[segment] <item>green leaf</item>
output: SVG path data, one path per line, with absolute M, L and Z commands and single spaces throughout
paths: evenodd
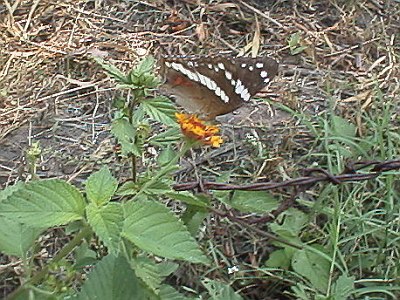
M 33 228 L 22 224 L 14 220 L 9 219 L 4 217 L 0 217 L 0 252 L 4 253 L 8 255 L 14 255 L 22 258 L 26 256 L 26 253 L 33 244 L 41 232 L 41 230 L 37 228 Z
M 141 201 L 130 202 L 125 205 L 125 219 L 123 235 L 141 249 L 166 258 L 184 260 L 190 262 L 208 264 L 209 262 L 206 256 L 200 250 L 196 242 L 179 219 L 167 208 L 162 204 L 150 201 Z
M 193 194 L 187 191 L 179 191 L 181 192 L 175 191 L 170 191 L 165 193 L 166 196 L 175 200 L 180 201 L 187 204 L 204 208 L 208 208 L 210 206 L 209 199 L 205 197 L 201 197 Z
M 137 156 L 140 156 L 142 152 L 142 149 L 137 147 L 135 143 L 136 139 L 136 128 L 133 127 L 126 118 L 120 118 L 116 119 L 112 122 L 111 129 L 112 134 L 116 137 L 121 145 L 121 149 L 122 155 L 126 155 L 133 154 Z
M 173 127 L 164 132 L 158 134 L 150 138 L 148 141 L 150 144 L 161 147 L 165 147 L 177 142 L 181 140 L 180 133 L 180 129 L 177 127 Z
M 278 202 L 273 196 L 268 193 L 264 191 L 235 191 L 231 199 L 223 198 L 218 198 L 223 202 L 228 205 L 243 212 L 264 213 L 274 210 L 278 207 Z
M 157 265 L 158 267 L 158 271 L 161 276 L 166 277 L 170 275 L 174 272 L 179 268 L 179 264 L 169 261 L 163 261 Z
M 41 229 L 36 228 L 32 228 L 28 226 L 22 224 L 14 220 L 1 216 L 0 219 L 0 252 L 4 253 L 8 255 L 13 255 L 17 256 L 21 258 L 25 257 L 27 252 L 41 232 Z M 25 188 L 26 184 L 20 182 L 12 186 L 9 186 L 3 190 L 0 190 L 0 202 L 4 201 L 8 197 L 15 192 L 21 189 Z
M 308 48 L 307 46 L 300 46 L 298 47 L 297 47 L 291 50 L 291 55 L 296 55 L 304 51 L 304 50 Z
M 276 268 L 288 269 L 290 266 L 291 258 L 292 257 L 287 255 L 287 252 L 283 249 L 278 249 L 271 253 L 268 259 L 265 264 L 267 267 Z
M 85 267 L 89 265 L 95 265 L 97 262 L 97 256 L 96 252 L 90 249 L 88 243 L 84 240 L 83 240 L 80 245 L 75 248 L 74 253 L 75 262 L 74 267 L 75 270 L 80 270 Z
M 297 237 L 308 220 L 307 215 L 295 208 L 290 208 L 280 215 L 283 220 L 283 224 L 271 223 L 270 227 L 273 232 L 283 237 L 289 238 L 292 237 Z
M 150 195 L 154 195 L 159 196 L 171 191 L 171 180 L 165 178 L 163 179 L 160 178 L 159 181 L 155 181 L 148 185 L 144 191 L 146 194 Z M 142 182 L 142 184 L 143 186 L 148 183 L 151 179 Z
M 112 175 L 108 168 L 104 165 L 100 170 L 94 173 L 90 176 L 86 182 L 86 194 L 88 199 L 93 203 L 99 206 L 104 204 L 108 202 L 111 198 L 115 192 L 118 186 L 118 182 Z
M 113 99 L 112 104 L 112 108 L 115 108 L 121 111 L 126 107 L 126 101 L 128 101 L 124 98 L 120 96 L 117 96 Z
M 343 137 L 355 137 L 356 133 L 356 126 L 351 123 L 347 120 L 339 116 L 334 115 L 331 119 L 333 132 L 337 135 Z
M 119 249 L 120 238 L 124 220 L 123 211 L 122 207 L 120 203 L 111 202 L 104 206 L 99 207 L 94 204 L 89 204 L 87 207 L 87 214 L 88 222 L 91 226 L 96 234 L 103 242 L 107 247 L 110 252 L 114 254 L 118 253 Z
M 194 208 L 189 207 L 188 208 L 185 212 L 182 218 L 184 221 L 186 226 L 193 237 L 197 237 L 196 236 L 200 228 L 203 224 L 204 223 L 204 219 L 209 215 L 209 211 L 198 211 L 198 207 L 195 207 L 196 211 L 194 212 L 193 213 Z
M 59 300 L 60 298 L 42 289 L 34 289 L 27 287 L 21 287 L 22 290 L 16 295 L 11 299 L 16 300 L 25 300 L 30 299 L 28 300 L 34 299 L 34 300 L 38 299 L 43 300 Z
M 158 272 L 158 268 L 155 262 L 146 257 L 139 257 L 132 259 L 132 266 L 135 271 L 135 274 L 156 294 L 158 294 L 161 283 L 164 277 L 160 276 Z
M 166 97 L 160 97 L 162 96 L 151 99 L 146 99 L 140 102 L 145 112 L 150 118 L 154 120 L 162 123 L 166 125 L 175 125 L 177 124 L 175 116 L 176 111 L 175 107 L 170 100 Z
M 302 282 L 297 282 L 295 286 L 294 284 L 291 288 L 293 290 L 295 297 L 296 300 L 308 300 L 313 299 L 315 298 L 315 294 L 310 292 L 310 289 L 306 286 L 301 283 Z M 312 297 L 311 295 L 312 293 Z
M 132 118 L 132 124 L 146 124 L 147 127 L 148 125 L 148 120 L 145 114 L 145 113 L 144 109 L 142 105 L 138 105 L 134 110 L 132 113 L 133 113 Z
M 309 280 L 313 287 L 321 292 L 325 293 L 328 286 L 329 278 L 330 266 L 330 262 L 325 258 L 318 254 L 305 249 L 294 252 L 292 260 L 292 267 L 295 271 Z M 321 248 L 320 245 L 314 245 L 313 248 Z
M 66 224 L 73 221 L 81 219 L 84 217 L 85 202 L 80 192 L 75 187 L 64 181 L 55 179 L 44 180 L 27 183 L 24 188 L 20 189 L 13 193 L 0 203 L 0 215 L 8 218 L 20 223 L 39 228 L 46 228 Z
M 243 300 L 243 298 L 232 289 L 229 285 L 213 280 L 205 279 L 207 280 L 203 280 L 203 284 L 209 292 L 212 300 Z
M 292 34 L 291 35 L 288 42 L 289 47 L 292 49 L 296 47 L 300 41 L 300 34 L 301 33 L 297 32 Z
M 6 187 L 4 190 L 0 190 L 0 203 L 13 193 L 18 190 L 25 187 L 25 183 L 19 182 L 17 184 L 10 186 Z
M 343 300 L 350 299 L 355 290 L 354 283 L 355 277 L 353 276 L 349 277 L 344 274 L 342 274 L 336 281 L 333 285 L 333 292 L 334 300 Z
M 128 196 L 136 194 L 139 190 L 140 189 L 140 185 L 138 183 L 130 181 L 124 183 L 117 189 L 116 194 L 116 195 L 121 196 Z
M 167 262 L 169 263 L 161 263 L 157 264 L 152 260 L 148 258 L 143 256 L 136 257 L 132 261 L 132 265 L 134 269 L 136 274 L 155 294 L 159 294 L 159 290 L 162 282 L 165 278 L 165 277 L 169 275 L 176 270 L 179 266 L 178 264 Z
M 155 61 L 154 57 L 150 56 L 147 56 L 139 63 L 135 70 L 138 74 L 143 74 L 151 72 L 154 70 Z
M 130 79 L 130 83 L 132 84 L 131 88 L 137 88 L 141 89 L 156 88 L 160 83 L 157 77 L 153 74 L 154 66 L 155 61 L 153 57 L 149 56 L 143 59 L 136 67 L 136 68 L 130 71 L 128 77 Z M 146 92 L 142 95 L 145 96 Z
M 160 295 L 160 300 L 181 300 L 200 299 L 198 298 L 191 298 L 187 297 L 175 290 L 172 286 L 164 284 L 160 288 L 159 297 Z
M 302 52 L 309 47 L 305 46 L 301 46 L 300 44 L 300 40 L 301 36 L 299 32 L 292 34 L 289 39 L 288 43 L 290 50 L 291 55 L 296 55 Z
M 168 146 L 158 155 L 157 159 L 157 163 L 158 161 L 159 165 L 164 166 L 170 163 L 177 155 L 176 150 L 172 149 L 172 147 Z
M 76 299 L 83 300 L 90 300 L 94 299 L 99 300 L 111 300 L 145 299 L 145 290 L 140 286 L 140 282 L 124 257 L 120 256 L 116 257 L 112 255 L 108 255 L 101 260 L 89 274 L 87 279 L 83 285 L 81 291 L 77 296 Z
M 172 191 L 171 188 L 174 182 L 170 178 L 169 174 L 177 169 L 177 165 L 172 164 L 170 165 L 168 164 L 155 171 L 148 170 L 147 174 L 134 183 L 130 182 L 125 183 L 117 190 L 116 194 L 125 196 L 128 195 L 135 195 L 135 201 L 137 196 L 142 196 L 146 193 L 146 196 L 154 196 L 155 200 L 159 198 L 159 196 Z
M 121 83 L 127 83 L 129 82 L 128 79 L 123 72 L 113 65 L 106 63 L 102 59 L 98 57 L 94 57 L 94 60 L 99 64 L 100 64 L 105 71 L 116 80 Z

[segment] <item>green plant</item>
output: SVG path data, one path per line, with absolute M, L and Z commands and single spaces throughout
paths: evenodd
M 194 215 L 201 212 L 203 218 L 211 207 L 209 199 L 186 192 L 177 192 L 172 189 L 171 171 L 176 170 L 178 160 L 189 149 L 200 142 L 185 138 L 179 152 L 172 151 L 180 139 L 173 104 L 166 98 L 153 96 L 152 91 L 160 82 L 152 73 L 154 61 L 149 57 L 126 75 L 115 67 L 98 60 L 105 70 L 118 82 L 121 89 L 128 90 L 128 94 L 117 98 L 113 105 L 116 109 L 111 131 L 121 145 L 121 154 L 131 162 L 131 179 L 119 186 L 118 181 L 105 165 L 88 178 L 82 191 L 65 181 L 56 179 L 37 180 L 9 187 L 0 192 L 0 248 L 5 254 L 18 256 L 24 260 L 24 284 L 11 295 L 10 299 L 29 297 L 48 299 L 71 295 L 78 299 L 187 299 L 170 286 L 163 283 L 164 279 L 176 270 L 179 265 L 171 260 L 210 265 L 210 260 L 202 251 L 192 235 L 197 231 L 192 220 Z M 43 230 L 66 225 L 72 239 L 40 270 L 36 271 L 34 261 L 37 240 Z M 73 290 L 67 280 L 61 281 L 51 274 L 61 267 L 68 272 L 62 278 L 72 278 L 81 272 L 83 266 L 95 266 L 78 292 Z M 162 203 L 162 199 L 173 199 L 187 204 L 190 212 L 182 216 L 186 223 L 190 223 L 193 232 L 189 232 L 182 220 L 176 216 Z M 153 145 L 161 151 L 156 164 L 148 169 L 138 168 L 146 145 Z M 218 146 L 221 138 L 214 138 L 215 127 L 203 125 L 202 130 L 205 135 L 203 141 Z M 105 247 L 106 253 L 94 252 L 88 248 L 88 244 L 96 236 Z M 204 287 L 216 294 L 225 293 L 235 294 L 227 285 L 221 290 L 213 291 L 213 285 L 204 283 Z M 165 125 L 165 131 L 158 135 L 150 135 L 155 121 Z M 69 263 L 64 260 L 72 251 L 76 259 Z M 31 159 L 31 172 L 35 171 L 35 159 Z M 190 123 L 191 119 L 181 115 L 181 121 Z M 164 258 L 161 262 L 157 257 Z
M 299 32 L 296 32 L 291 35 L 288 41 L 288 44 L 291 56 L 292 55 L 296 55 L 302 52 L 306 49 L 307 49 L 307 46 L 301 45 L 301 41 L 300 40 L 301 37 Z
M 375 181 L 352 183 L 337 186 L 333 185 L 322 186 L 315 192 L 316 200 L 298 196 L 297 203 L 308 213 L 292 208 L 284 212 L 279 218 L 280 224 L 270 224 L 271 231 L 293 243 L 303 244 L 303 249 L 297 249 L 278 242 L 273 243 L 279 248 L 272 252 L 261 271 L 271 275 L 282 272 L 287 275 L 281 279 L 288 280 L 292 284 L 291 293 L 295 299 L 368 299 L 373 296 L 379 299 L 397 299 L 399 294 L 398 269 L 398 255 L 393 255 L 393 251 L 398 248 L 399 228 L 393 223 L 398 216 L 399 204 L 393 200 L 400 197 L 393 180 L 400 172 L 389 172 Z M 301 120 L 315 138 L 312 150 L 301 159 L 307 161 L 316 161 L 319 168 L 325 169 L 332 174 L 337 174 L 343 171 L 348 161 L 357 161 L 359 158 L 385 160 L 398 156 L 400 147 L 400 140 L 397 133 L 399 124 L 392 121 L 397 109 L 392 99 L 387 99 L 378 88 L 374 96 L 375 109 L 367 112 L 360 112 L 362 123 L 367 125 L 362 137 L 357 134 L 357 126 L 335 113 L 334 109 L 329 109 L 322 116 L 310 117 L 280 106 Z
M 114 102 L 115 113 L 110 130 L 121 144 L 121 156 L 132 166 L 129 179 L 122 182 L 114 177 L 106 165 L 88 177 L 82 189 L 60 179 L 36 179 L 27 183 L 19 183 L 0 191 L 0 249 L 3 253 L 21 258 L 23 269 L 23 284 L 8 298 L 13 299 L 137 299 L 243 299 L 232 286 L 258 278 L 274 278 L 286 283 L 285 295 L 297 299 L 331 299 L 338 300 L 383 295 L 396 299 L 396 291 L 398 231 L 396 222 L 399 206 L 394 200 L 398 195 L 393 188 L 394 174 L 387 174 L 376 182 L 321 186 L 315 199 L 299 196 L 296 200 L 298 208 L 291 208 L 280 214 L 277 220 L 267 225 L 278 238 L 274 239 L 268 259 L 259 267 L 250 266 L 257 276 L 245 276 L 244 264 L 238 274 L 230 280 L 217 281 L 208 274 L 220 267 L 214 264 L 218 257 L 229 265 L 229 259 L 212 247 L 207 248 L 197 242 L 195 238 L 204 219 L 212 213 L 228 216 L 214 207 L 211 200 L 246 214 L 265 215 L 279 207 L 281 199 L 264 191 L 216 191 L 213 196 L 176 191 L 172 187 L 174 182 L 171 173 L 177 169 L 178 160 L 190 149 L 202 143 L 218 146 L 221 141 L 214 126 L 203 125 L 197 118 L 178 114 L 178 121 L 187 137 L 180 136 L 173 104 L 165 98 L 152 95 L 159 82 L 152 73 L 154 61 L 148 58 L 127 74 L 108 64 L 98 61 L 118 83 L 122 93 Z M 364 119 L 373 129 L 362 139 L 356 135 L 356 126 L 330 110 L 316 121 L 295 112 L 315 138 L 314 148 L 303 160 L 316 159 L 332 173 L 340 172 L 346 160 L 360 157 L 391 157 L 397 154 L 400 144 L 395 128 L 387 130 L 394 106 L 387 103 L 381 94 L 377 93 L 377 100 L 384 104 L 377 118 L 365 114 Z M 207 269 L 201 277 L 202 289 L 190 291 L 194 297 L 187 297 L 164 281 L 184 263 L 196 264 Z M 39 238 L 44 231 L 64 225 L 70 239 L 39 271 L 35 266 L 35 260 L 40 249 Z M 150 145 L 157 148 L 159 153 L 152 165 L 144 165 L 142 159 L 145 148 Z M 27 154 L 31 156 L 29 169 L 33 176 L 40 148 L 36 145 Z M 163 200 L 180 202 L 186 209 L 179 215 L 173 213 Z M 219 181 L 229 181 L 230 172 L 220 175 Z M 194 140 L 193 132 L 200 132 Z M 200 127 L 190 131 L 194 124 Z M 260 155 L 263 148 L 257 144 Z M 227 219 L 233 222 L 239 219 Z

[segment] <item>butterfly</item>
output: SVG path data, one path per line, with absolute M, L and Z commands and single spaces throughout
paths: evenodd
M 267 85 L 278 72 L 278 64 L 274 59 L 266 57 L 251 58 L 247 57 L 236 57 L 224 55 L 206 55 L 204 56 L 166 56 L 162 57 L 159 63 L 160 67 L 160 72 L 165 82 L 161 88 L 162 92 L 169 94 L 174 96 L 178 105 L 182 106 L 186 110 L 194 114 L 201 116 L 206 119 L 213 119 L 217 116 L 229 113 L 247 103 L 253 96 Z

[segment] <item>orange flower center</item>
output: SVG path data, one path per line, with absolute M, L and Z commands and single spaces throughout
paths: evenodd
M 223 142 L 222 137 L 215 134 L 219 133 L 219 127 L 212 125 L 207 125 L 200 119 L 197 116 L 178 113 L 175 113 L 176 117 L 179 124 L 184 135 L 191 139 L 197 140 L 201 142 L 206 145 L 210 145 L 214 147 L 219 147 Z

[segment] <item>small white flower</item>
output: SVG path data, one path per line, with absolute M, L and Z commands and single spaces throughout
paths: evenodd
M 232 274 L 239 271 L 239 267 L 238 266 L 234 266 L 232 267 L 228 267 L 228 274 Z

